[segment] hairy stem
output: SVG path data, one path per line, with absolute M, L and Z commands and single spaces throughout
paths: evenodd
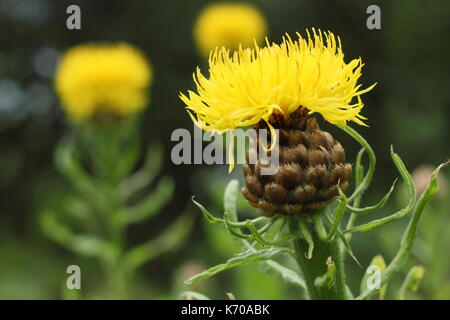
M 345 280 L 343 261 L 342 255 L 339 249 L 339 241 L 338 237 L 330 241 L 322 240 L 313 227 L 309 224 L 310 233 L 314 244 L 314 250 L 310 259 L 308 259 L 307 254 L 309 246 L 305 238 L 299 237 L 294 240 L 294 244 L 296 259 L 304 278 L 309 298 L 314 300 L 318 299 L 323 300 L 338 300 L 347 298 Z M 317 280 L 327 276 L 330 262 L 334 263 L 335 270 L 330 276 L 329 283 L 319 284 Z M 292 233 L 296 234 L 300 234 L 298 219 L 292 218 L 289 222 L 289 226 Z

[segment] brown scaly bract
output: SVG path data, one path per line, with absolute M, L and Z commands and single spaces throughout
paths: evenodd
M 262 210 L 261 214 L 270 215 L 277 213 L 291 214 L 302 213 L 308 214 L 318 210 L 338 195 L 338 185 L 344 192 L 347 188 L 352 171 L 352 165 L 345 162 L 345 152 L 340 143 L 334 140 L 330 133 L 320 130 L 315 117 L 307 117 L 307 110 L 300 108 L 285 119 L 282 114 L 273 114 L 269 120 L 272 125 L 279 130 L 279 160 L 280 166 L 278 172 L 273 175 L 261 175 L 260 169 L 262 165 L 259 161 L 255 164 L 248 164 L 249 155 L 243 168 L 246 186 L 241 190 L 251 205 Z M 250 144 L 249 153 L 255 152 L 257 154 L 256 146 L 260 143 L 257 136 L 257 144 Z M 267 128 L 267 124 L 263 121 L 255 125 L 255 129 Z

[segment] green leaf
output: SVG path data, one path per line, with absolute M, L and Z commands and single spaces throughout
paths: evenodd
M 348 210 L 357 214 L 362 214 L 378 210 L 384 206 L 388 200 L 394 189 L 397 178 L 393 183 L 390 189 L 386 195 L 375 205 L 362 208 L 353 207 L 349 205 L 346 206 Z
M 210 223 L 224 223 L 224 220 L 220 218 L 217 218 L 210 213 L 205 207 L 198 202 L 194 200 L 194 195 L 191 200 L 201 211 L 205 219 Z
M 287 248 L 270 248 L 254 251 L 246 251 L 230 259 L 226 262 L 213 267 L 206 270 L 192 277 L 185 281 L 185 284 L 190 285 L 194 283 L 211 277 L 219 273 L 232 268 L 245 265 L 254 264 L 266 261 L 283 252 L 288 252 Z
M 306 287 L 304 280 L 301 278 L 299 274 L 292 270 L 284 266 L 273 260 L 268 260 L 264 262 L 265 266 L 274 271 L 282 277 L 287 283 L 292 284 L 301 288 L 305 289 Z
M 409 271 L 399 291 L 399 299 L 401 300 L 405 300 L 406 296 L 406 291 L 409 289 L 414 292 L 417 292 L 418 289 L 421 281 L 424 275 L 425 271 L 424 267 L 420 266 L 413 266 Z
M 348 202 L 347 198 L 340 188 L 339 187 L 340 202 L 334 214 L 334 218 L 333 223 L 330 229 L 329 233 L 327 237 L 327 241 L 331 241 L 332 240 L 334 235 L 340 224 L 345 213 Z
M 276 223 L 279 218 L 279 216 L 275 215 L 271 217 L 261 217 L 251 220 L 254 225 L 255 225 L 260 221 L 266 221 L 266 222 L 262 227 L 258 229 L 258 231 L 261 235 L 269 231 L 274 224 Z M 258 219 L 261 218 L 265 218 L 261 220 Z
M 237 180 L 233 179 L 228 184 L 225 189 L 224 196 L 224 210 L 223 219 L 225 226 L 226 230 L 232 235 L 239 238 L 244 239 L 249 239 L 252 237 L 249 235 L 247 235 L 240 232 L 236 231 L 232 225 L 233 223 L 236 225 L 238 220 L 237 215 L 237 209 L 236 202 L 238 193 L 239 183 Z
M 194 195 L 191 200 L 192 200 L 195 205 L 199 208 L 203 215 L 206 220 L 210 223 L 223 223 L 228 227 L 233 227 L 242 228 L 247 226 L 247 222 L 245 221 L 239 222 L 235 220 L 226 220 L 219 218 L 216 217 L 208 211 L 205 207 L 195 200 L 194 199 Z M 258 217 L 254 219 L 250 220 L 255 225 L 261 222 L 265 222 L 267 221 L 272 222 L 274 221 L 279 217 L 275 216 L 270 218 L 268 217 Z
M 230 226 L 240 228 L 246 228 L 247 226 L 247 220 L 250 220 L 252 224 L 256 225 L 262 223 L 262 222 L 266 222 L 259 230 L 260 234 L 261 233 L 268 228 L 274 223 L 276 222 L 279 217 L 280 216 L 274 216 L 272 217 L 258 217 L 254 219 L 246 219 L 246 221 L 242 221 L 238 222 L 230 220 L 227 220 L 227 224 Z
M 437 177 L 441 169 L 450 163 L 450 160 L 437 167 L 433 173 L 428 185 L 414 208 L 412 216 L 402 238 L 400 247 L 391 263 L 388 266 L 382 276 L 381 281 L 381 285 L 386 284 L 394 274 L 398 272 L 407 260 L 412 249 L 417 232 L 418 225 L 425 206 L 429 200 L 438 190 Z M 356 299 L 366 299 L 375 293 L 375 289 L 365 289 Z
M 326 287 L 330 290 L 335 284 L 335 280 L 336 266 L 330 255 L 328 258 L 326 262 L 327 266 L 327 272 L 323 275 L 319 277 L 316 278 L 314 282 L 315 285 L 321 287 Z
M 227 220 L 232 221 L 237 221 L 237 209 L 236 205 L 237 197 L 239 189 L 239 184 L 238 180 L 234 179 L 233 178 L 228 184 L 225 189 L 224 198 L 224 215 Z
M 367 154 L 369 158 L 369 167 L 367 172 L 360 184 L 358 184 L 355 190 L 352 195 L 348 199 L 348 201 L 351 202 L 362 195 L 369 186 L 373 177 L 375 169 L 376 159 L 375 154 L 372 148 L 366 140 L 362 136 L 349 126 L 338 125 L 338 127 L 344 131 L 352 137 L 363 147 Z M 362 158 L 362 152 L 360 152 L 361 156 Z
M 342 249 L 344 253 L 346 249 L 347 252 L 350 256 L 358 265 L 358 266 L 362 267 L 360 263 L 354 254 L 352 250 L 350 245 L 349 240 L 344 234 L 339 227 L 336 230 L 336 232 L 339 238 L 342 242 L 343 246 Z M 328 215 L 328 214 L 323 215 L 330 225 L 332 224 L 332 220 Z
M 358 153 L 356 158 L 355 167 L 355 183 L 357 186 L 361 183 L 363 179 L 363 175 L 364 167 L 362 164 L 362 158 L 364 154 L 366 149 L 364 148 L 362 148 Z
M 316 232 L 320 239 L 324 241 L 327 239 L 327 232 L 323 223 L 322 217 L 323 211 L 318 213 L 313 216 L 313 221 L 315 229 Z
M 141 151 L 141 145 L 138 139 L 134 139 L 132 142 L 126 145 L 125 150 L 122 150 L 119 156 L 116 157 L 116 163 L 114 167 L 114 172 L 115 180 L 119 180 L 124 178 L 128 176 L 132 172 L 136 165 Z
M 88 221 L 93 218 L 94 214 L 93 209 L 88 202 L 77 194 L 69 194 L 64 200 L 65 205 L 67 212 L 69 216 L 75 218 L 77 221 L 84 222 Z
M 246 222 L 247 229 L 250 231 L 253 236 L 253 239 L 258 242 L 264 245 L 270 245 L 268 246 L 277 245 L 282 245 L 286 243 L 291 239 L 295 237 L 295 235 L 291 233 L 286 233 L 281 236 L 282 237 L 277 238 L 276 236 L 274 240 L 269 240 L 264 238 L 260 232 L 257 229 L 253 223 L 250 219 L 247 219 Z
M 423 212 L 424 207 L 431 198 L 438 190 L 437 178 L 439 173 L 441 169 L 448 165 L 450 161 L 447 161 L 436 168 L 432 174 L 430 181 L 427 187 L 419 199 L 415 207 L 413 216 L 409 224 L 407 229 L 404 234 L 401 243 L 401 247 L 412 247 L 413 242 L 415 238 L 419 220 Z
M 304 220 L 305 219 L 300 218 L 299 221 L 299 228 L 301 232 L 303 237 L 307 243 L 308 245 L 308 251 L 305 255 L 307 259 L 311 259 L 312 257 L 313 252 L 314 248 L 314 242 L 311 234 Z
M 363 178 L 364 168 L 362 164 L 361 165 L 362 157 L 366 151 L 363 147 L 358 153 L 357 156 L 355 164 L 355 191 L 361 183 Z M 348 229 L 352 228 L 354 224 L 357 217 L 355 213 L 351 213 L 349 219 L 348 218 L 346 229 Z M 362 194 L 358 194 L 354 199 L 352 204 L 354 208 L 358 208 L 360 206 L 361 198 Z M 349 242 L 351 239 L 351 234 L 346 234 L 346 238 Z
M 168 176 L 164 176 L 158 183 L 155 190 L 150 194 L 143 200 L 135 206 L 126 208 L 121 211 L 121 220 L 120 222 L 125 224 L 136 223 L 144 220 L 150 218 L 160 211 L 169 201 L 172 197 L 174 188 L 174 183 L 172 178 Z
M 60 171 L 72 184 L 81 194 L 85 196 L 89 199 L 99 196 L 98 187 L 96 183 L 92 177 L 86 173 L 83 167 L 75 156 L 73 152 L 73 146 L 70 139 L 63 139 L 58 145 L 55 151 L 55 155 L 54 159 L 57 167 Z
M 40 225 L 45 235 L 49 238 L 67 249 L 84 256 L 96 256 L 112 254 L 112 247 L 103 239 L 94 235 L 86 234 L 75 234 L 66 226 L 58 222 L 53 212 L 49 211 L 44 211 L 40 216 Z
M 261 263 L 261 269 L 266 272 L 273 273 L 280 276 L 288 283 L 294 285 L 303 289 L 306 289 L 305 281 L 301 277 L 298 273 L 288 268 L 273 260 L 267 260 Z M 252 247 L 247 241 L 243 241 L 244 245 L 248 250 L 253 251 L 258 251 Z
M 227 220 L 226 218 L 226 214 L 224 214 L 224 222 L 226 230 L 232 235 L 238 238 L 243 239 L 252 239 L 252 236 L 250 235 L 244 234 L 235 230 L 234 231 L 234 227 L 230 226 L 231 221 Z
M 416 203 L 416 190 L 411 176 L 407 170 L 403 162 L 399 156 L 393 151 L 393 147 L 391 145 L 391 156 L 407 187 L 409 195 L 409 201 L 406 207 L 386 217 L 379 219 L 377 219 L 365 224 L 345 230 L 344 233 L 353 232 L 357 231 L 368 232 L 384 225 L 402 218 L 408 214 L 414 207 Z
M 142 168 L 132 175 L 121 182 L 118 187 L 118 192 L 122 200 L 125 201 L 131 196 L 151 183 L 156 176 L 160 171 L 162 163 L 162 158 L 163 152 L 161 144 L 153 144 L 148 148 L 149 150 L 147 153 L 145 162 Z
M 40 213 L 39 218 L 40 225 L 43 232 L 47 237 L 59 244 L 66 247 L 69 245 L 70 238 L 72 237 L 72 231 L 68 228 L 58 222 L 53 211 L 47 210 Z
M 163 253 L 177 249 L 183 242 L 191 230 L 193 225 L 193 218 L 187 213 L 181 215 L 177 220 L 163 230 L 164 231 L 154 239 L 152 239 L 147 242 L 137 246 L 128 251 L 124 258 L 124 264 L 127 269 L 132 271 L 133 270 L 155 258 Z
M 107 256 L 114 254 L 114 249 L 110 245 L 110 244 L 103 239 L 98 237 L 94 235 L 80 234 L 75 234 L 70 240 L 69 246 L 72 251 L 80 255 L 89 257 L 102 256 L 102 255 Z

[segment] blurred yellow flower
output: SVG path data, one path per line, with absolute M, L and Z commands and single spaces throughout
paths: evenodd
M 256 39 L 257 42 L 262 41 L 266 35 L 267 29 L 266 21 L 258 9 L 249 4 L 228 4 L 224 3 L 211 5 L 205 8 L 200 14 L 194 27 L 194 37 L 198 48 L 202 55 L 207 56 L 218 46 L 224 46 L 231 49 L 237 49 L 240 43 L 244 47 L 251 47 Z
M 240 49 L 232 54 L 226 48 L 216 49 L 209 59 L 209 78 L 205 78 L 198 67 L 194 77 L 198 93 L 189 91 L 187 96 L 180 93 L 180 97 L 187 106 L 189 114 L 198 127 L 205 130 L 212 130 L 221 133 L 241 127 L 253 125 L 262 120 L 268 122 L 270 115 L 276 110 L 286 117 L 301 107 L 306 108 L 310 114 L 319 112 L 329 123 L 345 125 L 348 120 L 364 125 L 361 119 L 365 119 L 360 113 L 363 106 L 360 95 L 372 89 L 375 84 L 368 88 L 361 90 L 357 81 L 361 75 L 362 63 L 360 58 L 351 60 L 348 64 L 344 62 L 344 56 L 339 38 L 336 39 L 332 32 L 313 31 L 313 38 L 307 29 L 308 38 L 303 38 L 298 34 L 298 40 L 294 41 L 287 34 L 280 45 L 274 43 L 262 48 L 256 46 L 250 49 Z
M 70 118 L 75 121 L 83 121 L 99 114 L 112 114 L 122 116 L 136 112 L 144 108 L 147 102 L 147 92 L 152 76 L 151 69 L 144 56 L 137 48 L 125 43 L 116 44 L 87 44 L 75 46 L 67 51 L 60 61 L 55 77 L 55 87 L 62 101 L 63 107 Z

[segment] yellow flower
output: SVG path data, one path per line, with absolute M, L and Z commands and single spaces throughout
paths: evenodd
M 330 32 L 313 31 L 313 39 L 307 29 L 308 38 L 303 38 L 298 34 L 298 40 L 293 41 L 287 34 L 280 45 L 274 44 L 261 48 L 256 45 L 251 49 L 240 49 L 230 56 L 230 51 L 224 48 L 216 49 L 209 59 L 209 78 L 205 77 L 198 68 L 194 76 L 197 89 L 197 93 L 189 91 L 188 97 L 180 93 L 180 97 L 186 105 L 191 118 L 199 128 L 223 133 L 225 131 L 255 124 L 262 120 L 267 122 L 271 114 L 276 110 L 286 117 L 301 107 L 306 108 L 310 114 L 319 112 L 329 123 L 345 125 L 348 120 L 364 125 L 361 119 L 366 119 L 360 113 L 363 106 L 360 95 L 372 89 L 375 84 L 365 89 L 360 89 L 361 85 L 357 84 L 363 64 L 360 58 L 345 63 L 340 41 Z
M 84 121 L 98 114 L 112 114 L 122 116 L 136 112 L 144 108 L 147 102 L 147 92 L 152 76 L 151 69 L 142 53 L 137 49 L 126 43 L 116 44 L 88 44 L 75 46 L 67 51 L 62 57 L 55 76 L 55 87 L 62 101 L 63 107 L 70 118 L 75 121 Z
M 194 37 L 201 54 L 207 57 L 212 49 L 213 50 L 218 46 L 224 46 L 233 49 L 237 49 L 241 43 L 243 47 L 249 47 L 253 45 L 254 41 L 262 41 L 266 35 L 267 28 L 266 21 L 258 9 L 251 5 L 247 4 L 216 4 L 209 6 L 201 12 L 196 22 L 194 29 Z

